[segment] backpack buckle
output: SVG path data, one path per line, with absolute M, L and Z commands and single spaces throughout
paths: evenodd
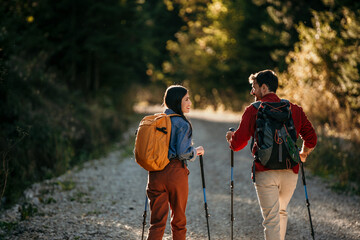
M 157 126 L 156 129 L 157 130 L 164 133 L 165 134 L 167 134 L 166 127 L 158 128 Z

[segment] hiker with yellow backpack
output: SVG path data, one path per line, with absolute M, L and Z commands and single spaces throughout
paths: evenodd
M 171 208 L 171 221 L 172 239 L 177 240 L 184 240 L 186 237 L 186 218 L 185 213 L 188 196 L 188 177 L 189 171 L 187 167 L 187 162 L 196 160 L 196 156 L 204 154 L 204 148 L 200 146 L 196 148 L 192 146 L 192 126 L 190 122 L 184 114 L 190 112 L 191 104 L 188 91 L 185 87 L 178 85 L 173 85 L 168 87 L 164 95 L 163 104 L 168 108 L 162 113 L 144 117 L 139 126 L 135 143 L 135 161 L 148 171 L 147 195 L 150 201 L 150 226 L 147 240 L 156 239 L 162 239 L 165 230 L 169 207 Z

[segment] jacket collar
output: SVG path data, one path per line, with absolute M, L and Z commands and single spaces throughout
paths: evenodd
M 260 101 L 263 102 L 280 102 L 281 100 L 276 94 L 271 92 L 271 93 L 266 94 Z
M 173 109 L 166 108 L 168 109 L 165 109 L 164 113 L 168 115 L 171 114 L 175 114 L 177 113 L 172 110 Z

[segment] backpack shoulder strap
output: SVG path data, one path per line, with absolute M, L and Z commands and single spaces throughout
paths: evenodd
M 290 101 L 286 99 L 281 99 L 281 102 L 288 104 L 289 114 L 289 119 L 287 129 L 289 130 L 290 134 L 290 135 L 295 142 L 296 142 L 297 138 L 296 140 L 296 131 L 294 122 L 292 117 L 291 106 Z
M 286 99 L 281 99 L 280 103 L 281 101 L 281 103 L 285 103 L 289 105 L 290 107 L 290 101 Z
M 261 101 L 257 101 L 257 102 L 252 103 L 252 107 L 253 105 L 256 109 L 260 109 L 259 108 L 261 104 Z
M 176 114 L 172 114 L 166 115 L 170 117 L 177 116 L 182 116 L 179 114 L 174 113 Z
M 285 99 L 281 99 L 281 103 L 287 104 L 286 105 L 288 110 L 289 110 L 291 116 L 291 105 L 289 100 Z
M 257 129 L 255 129 L 254 134 L 252 137 L 251 143 L 250 146 L 251 151 L 252 151 L 255 141 L 256 137 Z M 252 105 L 253 106 L 258 110 L 261 104 L 261 101 L 256 101 L 258 102 L 253 102 Z

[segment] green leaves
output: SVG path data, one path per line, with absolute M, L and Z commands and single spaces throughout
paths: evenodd
M 344 7 L 335 12 L 324 11 L 320 12 L 313 11 L 313 27 L 308 27 L 303 24 L 299 24 L 298 30 L 301 41 L 295 44 L 295 50 L 288 55 L 287 61 L 289 65 L 287 74 L 282 77 L 289 79 L 286 88 L 300 89 L 297 87 L 306 85 L 320 93 L 316 102 L 321 102 L 326 104 L 321 106 L 330 110 L 327 114 L 328 123 L 339 128 L 342 132 L 351 126 L 359 126 L 359 120 L 360 102 L 359 98 L 360 92 L 359 72 L 360 60 L 360 47 L 358 39 L 360 32 L 358 25 L 360 20 L 359 10 L 353 11 Z

